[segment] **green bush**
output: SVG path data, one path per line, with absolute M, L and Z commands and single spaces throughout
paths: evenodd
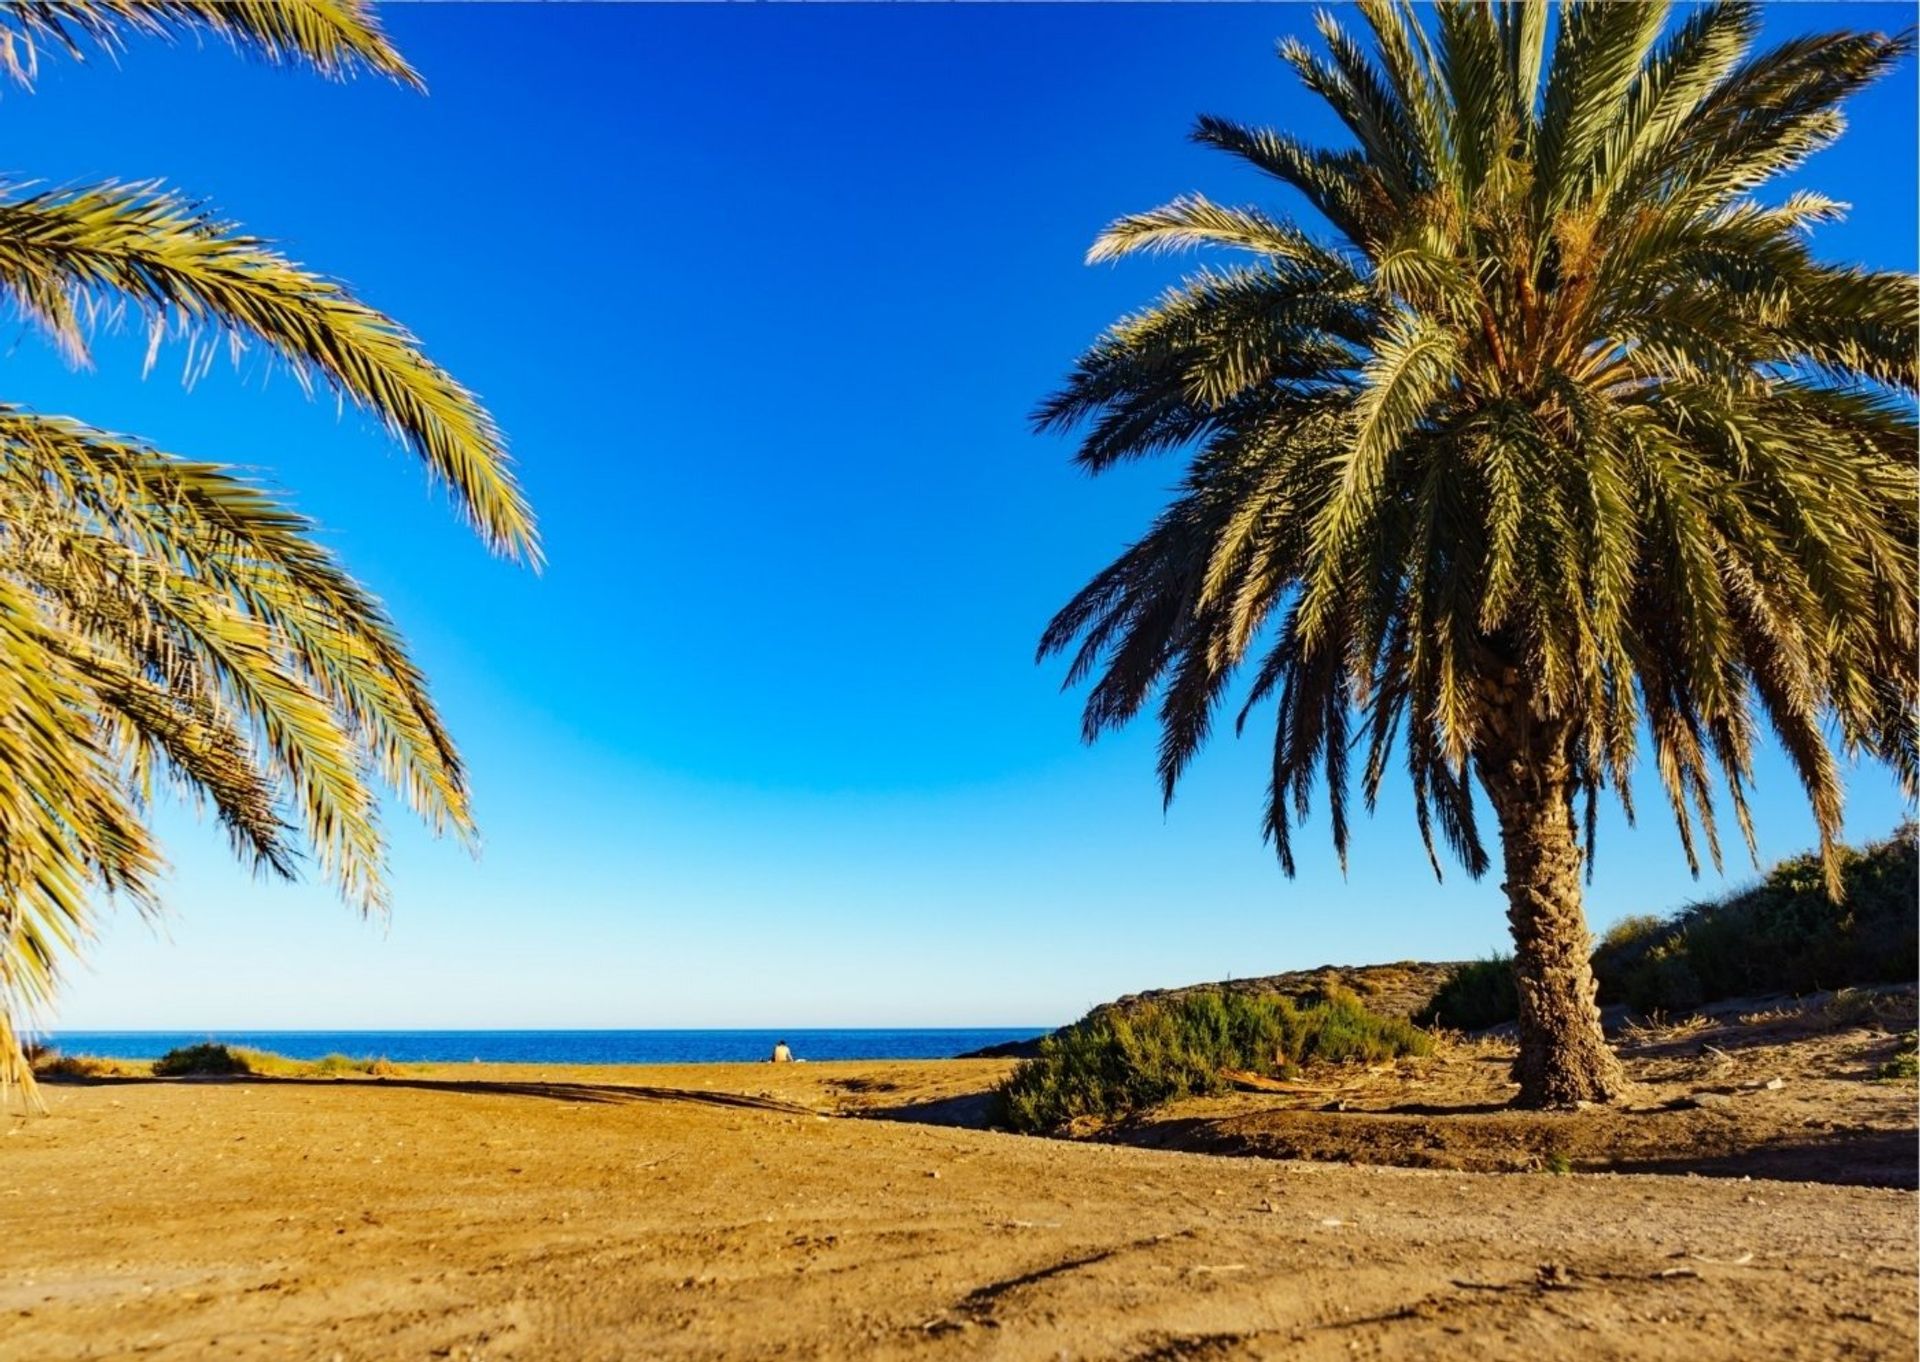
M 153 1074 L 162 1077 L 197 1075 L 242 1074 L 252 1072 L 245 1052 L 214 1041 L 172 1049 L 153 1063 Z
M 1675 929 L 1672 919 L 1646 914 L 1623 917 L 1603 934 L 1593 953 L 1593 963 L 1597 972 L 1612 977 L 1618 977 L 1653 954 L 1672 937 Z
M 1518 1003 L 1511 956 L 1496 953 L 1483 960 L 1463 963 L 1454 967 L 1433 997 L 1412 1019 L 1421 1026 L 1444 1026 L 1467 1031 L 1480 1030 L 1512 1020 L 1517 1016 Z
M 1038 1057 L 1022 1063 L 1001 1089 L 1006 1119 L 1015 1130 L 1037 1132 L 1055 1129 L 1078 1117 L 1108 1118 L 1149 1109 L 1184 1096 L 1217 1092 L 1224 1086 L 1223 1070 L 1243 1070 L 1271 1076 L 1308 1062 L 1374 1061 L 1430 1052 L 1431 1039 L 1411 1023 L 1370 1013 L 1352 993 L 1335 989 L 1303 1006 L 1280 994 L 1249 995 L 1207 989 L 1121 1008 L 1104 1007 L 1042 1041 Z
M 1837 851 L 1845 895 L 1838 903 L 1829 897 L 1818 858 L 1804 855 L 1780 863 L 1758 885 L 1718 901 L 1691 905 L 1665 922 L 1659 939 L 1643 952 L 1596 953 L 1595 964 L 1603 1001 L 1623 1001 L 1641 1011 L 1676 1010 L 1719 999 L 1777 992 L 1802 993 L 1914 979 L 1920 940 L 1914 911 L 1920 885 L 1915 828 L 1910 823 L 1885 841 Z
M 163 1077 L 195 1075 L 246 1075 L 270 1077 L 336 1077 L 351 1074 L 391 1075 L 399 1070 L 384 1059 L 357 1059 L 341 1054 L 330 1054 L 313 1061 L 296 1060 L 276 1053 L 210 1041 L 170 1051 L 152 1064 L 153 1075 Z
M 1758 885 L 1715 901 L 1693 904 L 1666 918 L 1641 915 L 1625 918 L 1608 930 L 1593 954 L 1601 1003 L 1624 1003 L 1640 1013 L 1682 1012 L 1716 1000 L 1770 993 L 1801 993 L 1914 979 L 1920 944 L 1914 904 L 1920 897 L 1920 855 L 1916 855 L 1916 827 L 1908 823 L 1884 841 L 1838 851 L 1845 896 L 1839 903 L 1829 898 L 1818 857 L 1801 855 L 1778 864 Z M 1518 1008 L 1508 959 L 1499 957 L 1458 967 L 1414 1020 L 1476 1030 L 1514 1019 Z
M 1707 1000 L 1705 989 L 1686 952 L 1686 943 L 1682 940 L 1657 948 L 1612 987 L 1603 986 L 1601 991 L 1604 1002 L 1623 1001 L 1642 1015 L 1683 1013 L 1698 1007 Z

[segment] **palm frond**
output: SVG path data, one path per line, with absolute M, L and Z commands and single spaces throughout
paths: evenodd
M 212 34 L 275 63 L 302 62 L 326 77 L 343 78 L 362 68 L 424 90 L 422 78 L 388 41 L 367 0 L 5 0 L 0 5 L 0 68 L 23 85 L 32 82 L 42 50 L 82 59 L 87 43 L 116 54 L 131 36 L 168 37 L 199 32 Z
M 1720 859 L 1720 806 L 1754 847 L 1747 791 L 1763 724 L 1789 753 L 1829 848 L 1838 834 L 1842 795 L 1835 746 L 1885 759 L 1910 785 L 1920 779 L 1920 482 L 1913 463 L 1920 370 L 1920 287 L 1912 275 L 1822 264 L 1811 240 L 1842 206 L 1804 188 L 1766 205 L 1748 195 L 1838 133 L 1843 102 L 1909 52 L 1908 37 L 1826 33 L 1756 52 L 1757 12 L 1742 0 L 1703 6 L 1664 38 L 1661 5 L 1569 4 L 1552 43 L 1544 3 L 1442 4 L 1431 33 L 1409 6 L 1368 2 L 1371 54 L 1333 18 L 1318 21 L 1324 55 L 1290 40 L 1280 53 L 1344 123 L 1356 145 L 1327 149 L 1219 116 L 1201 118 L 1194 140 L 1229 152 L 1304 194 L 1335 235 L 1324 243 L 1260 209 L 1223 209 L 1196 195 L 1114 225 L 1091 254 L 1223 248 L 1263 257 L 1254 267 L 1201 271 L 1104 335 L 1035 416 L 1042 430 L 1081 430 L 1080 461 L 1095 473 L 1132 458 L 1178 453 L 1188 472 L 1166 514 L 1052 621 L 1040 652 L 1069 654 L 1068 685 L 1090 681 L 1084 728 L 1089 740 L 1158 704 L 1161 785 L 1169 798 L 1236 688 L 1240 717 L 1275 710 L 1265 830 L 1286 870 L 1316 783 L 1325 782 L 1335 847 L 1347 854 L 1347 747 L 1365 743 L 1361 788 L 1370 809 L 1399 747 L 1436 872 L 1443 842 L 1474 875 L 1487 867 L 1474 790 L 1494 795 L 1504 836 L 1517 799 L 1585 818 L 1590 855 L 1596 795 L 1609 788 L 1628 814 L 1643 735 L 1692 863 Z
M 11 292 L 64 290 L 87 299 L 128 299 L 147 313 L 153 326 L 214 330 L 264 343 L 301 373 L 315 375 L 386 423 L 452 491 L 476 528 L 495 549 L 537 561 L 539 552 L 530 509 L 513 476 L 500 432 L 472 394 L 422 353 L 417 341 L 397 323 L 358 301 L 339 284 L 302 269 L 261 242 L 152 186 L 100 186 L 0 200 L 0 285 Z

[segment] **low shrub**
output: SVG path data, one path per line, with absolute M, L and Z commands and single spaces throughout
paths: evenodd
M 86 1055 L 65 1055 L 54 1049 L 36 1047 L 28 1055 L 30 1067 L 37 1078 L 93 1078 L 117 1076 L 127 1072 L 123 1062 Z
M 1104 1007 L 1041 1041 L 1039 1056 L 1021 1064 L 1002 1088 L 1005 1117 L 1012 1129 L 1029 1132 L 1051 1131 L 1079 1117 L 1111 1118 L 1156 1107 L 1181 1097 L 1216 1092 L 1224 1087 L 1223 1069 L 1274 1075 L 1311 1062 L 1373 1061 L 1430 1053 L 1432 1038 L 1409 1022 L 1372 1013 L 1349 991 L 1334 989 L 1303 1004 L 1280 994 L 1249 995 L 1207 989 L 1121 1007 Z
M 1454 967 L 1433 997 L 1413 1018 L 1413 1022 L 1426 1027 L 1444 1026 L 1463 1031 L 1477 1031 L 1512 1020 L 1517 1016 L 1518 1003 L 1511 956 L 1496 953 L 1483 960 L 1463 963 Z
M 197 1075 L 241 1074 L 255 1072 L 248 1063 L 247 1052 L 215 1042 L 202 1043 L 173 1049 L 154 1061 L 152 1069 L 155 1076 L 166 1077 Z
M 335 1052 L 312 1061 L 293 1059 L 276 1053 L 210 1041 L 170 1051 L 152 1064 L 153 1075 L 163 1077 L 198 1075 L 247 1075 L 269 1077 L 337 1077 L 355 1074 L 386 1076 L 399 1071 L 386 1059 L 358 1059 Z
M 1685 994 L 1689 986 L 1684 977 L 1675 976 L 1672 967 L 1658 964 L 1674 956 L 1675 923 L 1669 918 L 1645 914 L 1628 916 L 1615 923 L 1602 936 L 1593 953 L 1592 964 L 1601 987 L 1601 1002 L 1628 1001 L 1624 996 L 1613 996 L 1621 991 L 1621 981 L 1644 967 L 1656 974 L 1667 976 L 1664 986 L 1650 982 L 1649 986 L 1662 995 L 1672 995 L 1665 1000 L 1657 998 L 1646 1004 L 1635 1003 L 1642 1012 L 1692 1005 L 1672 999 Z

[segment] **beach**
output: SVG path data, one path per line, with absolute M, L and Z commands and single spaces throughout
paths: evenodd
M 624 1067 L 444 1065 L 388 1079 L 48 1082 L 46 1117 L 8 1116 L 0 1179 L 0 1356 L 10 1359 L 108 1358 L 567 1359 L 804 1357 L 1207 1358 L 1601 1358 L 1912 1357 L 1915 1347 L 1915 1196 L 1909 1191 L 1687 1176 L 1480 1174 L 1231 1158 L 1009 1135 L 927 1122 L 964 1117 L 1007 1066 L 997 1061 Z M 923 1120 L 860 1118 L 877 1108 Z

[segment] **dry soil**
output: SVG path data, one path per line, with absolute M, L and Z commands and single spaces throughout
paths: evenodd
M 50 1117 L 7 1120 L 0 1150 L 0 1358 L 624 1359 L 628 1358 L 1607 1359 L 1913 1358 L 1916 1347 L 1916 1198 L 1909 1190 L 1700 1176 L 1456 1172 L 1224 1157 L 831 1114 L 965 1111 L 1007 1067 L 991 1060 L 914 1064 L 656 1067 L 594 1071 L 453 1066 L 387 1079 L 50 1082 Z

